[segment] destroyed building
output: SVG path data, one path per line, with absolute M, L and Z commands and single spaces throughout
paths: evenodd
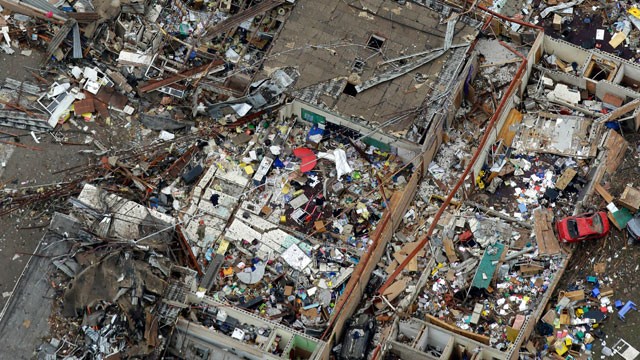
M 572 250 L 557 241 L 551 218 L 576 214 L 591 206 L 602 181 L 610 179 L 625 153 L 626 142 L 613 128 L 637 131 L 637 94 L 630 85 L 638 65 L 597 50 L 586 50 L 536 31 L 535 41 L 517 46 L 498 40 L 480 40 L 476 45 L 481 69 L 472 84 L 474 90 L 488 85 L 498 96 L 479 93 L 474 105 L 458 113 L 469 125 L 456 126 L 447 133 L 451 140 L 448 148 L 442 147 L 429 166 L 430 179 L 425 179 L 404 219 L 405 229 L 397 232 L 391 246 L 373 274 L 382 285 L 378 298 L 371 298 L 373 309 L 380 319 L 399 312 L 405 316 L 395 317 L 388 331 L 382 331 L 379 350 L 388 359 L 444 359 L 471 356 L 478 359 L 510 359 L 539 356 L 539 349 L 529 340 L 539 319 L 554 327 L 566 311 L 563 306 L 546 313 L 546 305 L 567 266 Z M 483 138 L 475 167 L 467 168 L 471 176 L 466 180 L 490 195 L 475 196 L 464 191 L 466 184 L 456 183 L 471 153 L 459 139 L 475 131 L 472 124 L 487 124 L 494 130 Z M 542 354 L 577 356 L 594 337 L 590 334 L 585 341 L 563 331 L 547 338 Z M 618 228 L 625 228 L 618 222 L 628 210 L 612 206 L 608 216 Z M 588 314 L 561 320 L 561 324 L 581 325 L 593 323 Z M 450 188 L 462 185 L 462 193 L 452 199 Z M 484 108 L 487 104 L 502 111 L 488 114 Z M 433 206 L 433 201 L 446 198 L 444 205 Z M 500 82 L 506 72 L 508 83 Z M 517 63 L 510 68 L 504 61 Z M 489 196 L 492 207 L 486 206 Z
M 78 0 L 70 11 L 40 2 L 0 0 L 7 9 L 45 20 L 53 35 L 44 60 L 64 70 L 44 88 L 7 81 L 4 87 L 35 95 L 42 115 L 29 119 L 28 130 L 49 131 L 61 126 L 85 127 L 75 121 L 120 121 L 127 127 L 141 126 L 150 140 L 137 151 L 110 151 L 96 142 L 95 163 L 73 182 L 45 194 L 69 198 L 70 215 L 56 214 L 36 253 L 44 256 L 29 262 L 0 319 L 0 334 L 9 333 L 13 326 L 32 327 L 32 335 L 11 345 L 16 354 L 40 342 L 39 355 L 54 358 L 155 356 L 170 359 L 251 358 L 347 359 L 350 353 L 388 359 L 513 359 L 536 354 L 528 340 L 569 260 L 572 248 L 558 243 L 550 219 L 589 207 L 599 183 L 613 174 L 626 144 L 610 125 L 636 132 L 640 123 L 637 64 L 598 50 L 587 50 L 549 36 L 541 28 L 501 14 L 500 7 L 461 6 L 435 1 L 317 1 L 123 2 L 113 14 L 77 10 L 89 5 Z M 35 191 L 13 198 L 4 211 L 18 211 L 25 203 L 47 197 Z M 8 124 L 23 124 L 23 114 L 13 111 L 0 113 Z M 46 302 L 22 301 L 38 291 L 48 295 Z M 559 353 L 564 337 L 547 344 Z M 40 314 L 36 322 L 24 314 Z

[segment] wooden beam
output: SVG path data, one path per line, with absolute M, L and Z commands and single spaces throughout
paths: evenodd
M 191 78 L 197 75 L 202 74 L 201 76 L 206 76 L 208 72 L 214 70 L 219 66 L 225 63 L 223 60 L 216 60 L 210 63 L 197 67 L 184 71 L 164 79 L 158 80 L 152 80 L 143 85 L 137 88 L 140 93 L 145 93 L 153 91 L 158 89 L 164 86 L 167 86 L 177 82 Z
M 611 203 L 614 199 L 614 198 L 603 186 L 599 184 L 595 184 L 594 187 L 595 191 L 604 199 L 606 203 Z
M 450 324 L 431 315 L 427 314 L 426 317 L 428 322 L 443 328 L 457 334 L 477 341 L 486 345 L 490 344 L 488 337 L 468 331 L 462 329 Z
M 627 113 L 634 110 L 640 106 L 640 98 L 637 98 L 615 109 L 607 114 L 596 119 L 595 122 L 606 122 L 615 120 Z

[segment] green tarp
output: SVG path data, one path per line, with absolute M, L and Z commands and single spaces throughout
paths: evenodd
M 497 244 L 487 246 L 480 262 L 473 280 L 472 285 L 478 288 L 488 288 L 495 272 L 499 264 L 499 262 L 505 249 L 504 245 L 500 243 L 495 243 Z

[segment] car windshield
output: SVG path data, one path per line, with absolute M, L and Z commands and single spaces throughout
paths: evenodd
M 603 231 L 603 227 L 602 220 L 599 214 L 594 214 L 594 215 L 590 217 L 588 223 L 593 233 L 602 233 Z
M 568 232 L 571 238 L 576 238 L 579 236 L 578 231 L 577 223 L 575 219 L 569 219 L 567 222 L 567 226 Z

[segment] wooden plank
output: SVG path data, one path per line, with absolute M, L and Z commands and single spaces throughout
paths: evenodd
M 433 324 L 455 333 L 474 340 L 489 346 L 489 338 L 485 336 L 468 331 L 461 329 L 454 325 L 452 325 L 435 317 L 431 315 L 427 314 L 426 317 L 428 321 Z
M 607 215 L 610 221 L 618 230 L 622 230 L 620 225 L 618 223 L 613 215 L 610 211 L 607 211 Z
M 406 288 L 408 281 L 407 279 L 402 279 L 398 280 L 392 284 L 386 289 L 382 295 L 386 297 L 388 301 L 392 301 L 400 295 Z
M 577 301 L 582 300 L 586 297 L 585 296 L 584 290 L 577 290 L 573 291 L 569 291 L 565 292 L 566 291 L 560 291 L 558 297 L 560 299 L 564 297 L 568 298 L 572 301 Z
M 606 141 L 604 146 L 607 150 L 606 163 L 606 169 L 607 173 L 611 174 L 615 172 L 624 158 L 628 144 L 628 142 L 619 134 L 613 130 L 609 130 Z
M 603 116 L 595 120 L 595 122 L 604 122 L 616 120 L 625 114 L 634 110 L 640 105 L 640 98 L 632 100 L 628 103 L 623 105 Z
M 70 12 L 66 14 L 80 23 L 89 23 L 100 19 L 100 15 L 96 12 Z
M 538 248 L 540 254 L 545 255 L 554 255 L 560 253 L 561 250 L 559 242 L 554 233 L 552 224 L 551 224 L 553 216 L 550 210 L 541 208 L 540 208 L 533 211 L 534 221 L 534 231 Z
M 453 241 L 448 237 L 444 237 L 443 242 L 445 253 L 450 263 L 458 262 L 459 260 L 455 251 Z
M 640 207 L 640 190 L 637 189 L 631 186 L 627 185 L 625 189 L 619 199 L 619 203 L 627 208 L 633 212 L 637 212 Z
M 138 91 L 142 93 L 146 93 L 151 91 L 156 90 L 161 87 L 166 86 L 173 84 L 182 80 L 188 79 L 197 76 L 206 76 L 208 72 L 213 71 L 219 66 L 224 64 L 224 61 L 218 59 L 210 63 L 193 68 L 160 80 L 151 80 L 144 84 L 138 87 Z
M 572 168 L 567 168 L 558 179 L 556 182 L 555 186 L 557 189 L 564 190 L 573 179 L 577 173 L 577 171 Z
M 610 203 L 613 202 L 614 198 L 603 186 L 599 184 L 595 184 L 594 187 L 595 191 L 601 196 L 602 196 L 606 203 Z
M 544 267 L 542 266 L 530 264 L 525 264 L 527 265 L 521 265 L 520 268 L 520 272 L 523 276 L 527 276 L 536 274 L 541 273 L 544 269 Z

